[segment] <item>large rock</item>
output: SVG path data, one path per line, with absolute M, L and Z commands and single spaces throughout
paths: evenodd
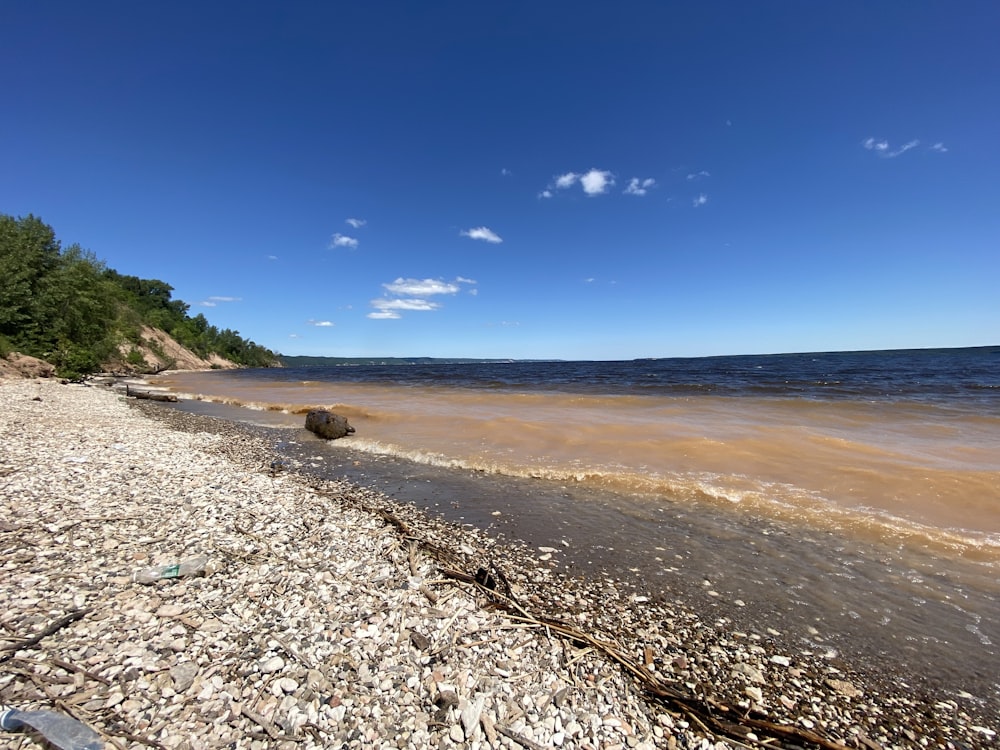
M 350 426 L 346 418 L 328 411 L 318 409 L 307 412 L 305 424 L 306 429 L 325 439 L 337 439 L 356 432 L 354 428 Z

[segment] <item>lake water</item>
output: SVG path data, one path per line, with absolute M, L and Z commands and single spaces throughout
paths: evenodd
M 778 629 L 809 647 L 912 665 L 949 688 L 966 690 L 987 701 L 1000 699 L 1000 348 L 981 348 L 598 362 L 524 362 L 313 367 L 169 374 L 157 382 L 193 399 L 184 408 L 288 429 L 287 449 L 315 470 L 375 484 L 404 500 L 437 507 L 443 514 L 539 545 L 556 547 L 558 563 L 584 570 L 611 569 L 653 592 L 695 597 L 719 616 Z M 314 439 L 301 429 L 305 410 L 325 407 L 347 416 L 357 434 L 331 444 Z

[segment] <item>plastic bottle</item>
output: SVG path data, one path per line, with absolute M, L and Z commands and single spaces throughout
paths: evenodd
M 146 584 L 152 584 L 159 580 L 183 577 L 204 575 L 209 561 L 205 555 L 199 555 L 171 565 L 149 567 L 136 572 L 133 577 L 137 583 Z
M 0 706 L 0 729 L 8 731 L 24 728 L 30 728 L 43 737 L 52 746 L 61 750 L 102 750 L 105 746 L 103 739 L 94 730 L 77 720 L 63 714 L 45 710 L 23 711 L 11 708 Z

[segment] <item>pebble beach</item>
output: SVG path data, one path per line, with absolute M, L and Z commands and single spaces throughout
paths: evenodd
M 107 748 L 659 748 L 798 747 L 903 748 L 985 748 L 997 746 L 997 707 L 961 691 L 944 695 L 916 687 L 905 674 L 879 672 L 877 664 L 849 664 L 820 648 L 790 647 L 771 622 L 754 630 L 697 612 L 683 601 L 654 598 L 607 577 L 568 578 L 539 562 L 539 550 L 500 543 L 473 528 L 446 523 L 367 487 L 300 475 L 277 463 L 266 436 L 221 420 L 185 414 L 128 398 L 113 387 L 35 379 L 0 382 L 0 704 L 22 710 L 45 709 L 72 716 L 100 734 Z M 201 558 L 194 575 L 143 582 L 142 570 Z M 0 747 L 46 747 L 36 735 L 0 731 Z

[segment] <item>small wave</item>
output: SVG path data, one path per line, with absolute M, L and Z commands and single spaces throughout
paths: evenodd
M 627 473 L 620 470 L 599 470 L 510 463 L 491 457 L 457 457 L 438 452 L 407 448 L 391 442 L 353 437 L 330 445 L 332 449 L 343 447 L 431 466 L 508 477 L 587 486 L 616 493 L 654 506 L 660 503 L 681 503 L 693 507 L 704 504 L 822 530 L 848 532 L 854 537 L 923 549 L 981 564 L 1000 567 L 1000 535 L 983 535 L 959 529 L 941 529 L 897 517 L 884 511 L 862 506 L 850 508 L 835 505 L 818 493 L 784 483 L 765 482 L 741 475 L 729 476 L 711 473 L 664 475 Z

